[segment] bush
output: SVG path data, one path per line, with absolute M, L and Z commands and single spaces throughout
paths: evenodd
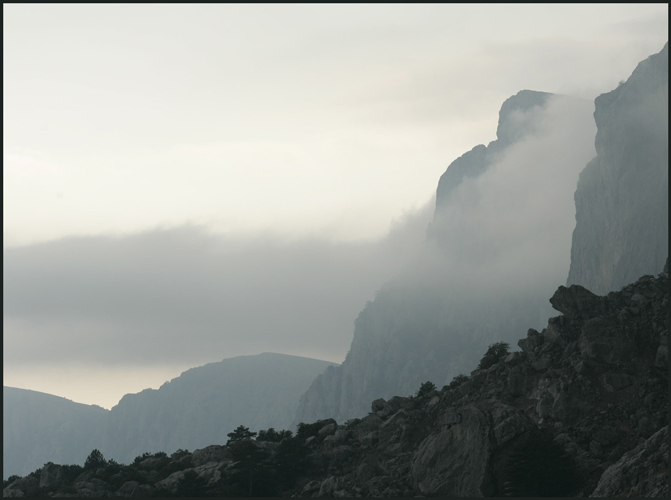
M 324 422 L 318 421 L 310 424 L 302 423 L 298 424 L 296 437 L 304 441 L 308 438 L 312 436 L 317 436 L 318 432 L 321 428 Z
M 489 368 L 497 363 L 502 358 L 509 353 L 509 344 L 505 342 L 497 342 L 489 346 L 485 354 L 481 360 L 478 366 L 478 370 L 483 370 Z
M 184 449 L 179 449 L 172 453 L 171 458 L 174 460 L 176 460 L 185 456 L 189 454 L 189 451 Z
M 19 479 L 21 479 L 21 476 L 16 475 L 12 475 L 8 477 L 8 479 L 3 481 L 3 489 L 5 488 L 16 480 Z
M 267 430 L 260 430 L 256 439 L 257 441 L 280 442 L 286 438 L 291 438 L 293 433 L 288 430 L 283 430 L 278 432 L 273 429 L 275 428 L 270 428 Z
M 433 382 L 427 381 L 421 385 L 416 395 L 418 398 L 426 395 L 430 393 L 435 390 L 436 390 L 436 386 Z
M 458 374 L 460 375 L 455 376 L 447 387 L 451 389 L 457 387 L 461 385 L 465 382 L 468 381 L 469 377 L 463 374 Z

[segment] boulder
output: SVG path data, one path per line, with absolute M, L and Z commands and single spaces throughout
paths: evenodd
M 39 484 L 39 488 L 55 486 L 60 484 L 64 481 L 64 477 L 63 466 L 51 463 L 49 463 L 44 465 L 41 472 L 40 477 Z
M 227 447 L 218 445 L 212 445 L 210 446 L 196 450 L 191 455 L 191 461 L 194 467 L 200 466 L 210 462 L 218 462 L 231 460 L 232 456 L 229 449 Z
M 427 437 L 419 446 L 412 464 L 411 475 L 414 484 L 421 494 L 431 496 L 478 497 L 493 493 L 496 487 L 490 470 L 493 453 L 503 449 L 522 433 L 535 429 L 535 425 L 519 410 L 494 400 L 490 400 L 458 409 L 462 416 L 461 422 Z
M 632 450 L 624 454 L 617 462 L 606 469 L 590 497 L 618 497 L 627 496 L 643 498 L 660 497 L 668 497 L 668 425 L 659 430 L 644 442 Z
M 605 310 L 603 297 L 596 295 L 580 285 L 572 285 L 568 287 L 560 286 L 550 300 L 552 307 L 566 316 L 571 319 L 584 319 L 594 317 L 599 315 Z

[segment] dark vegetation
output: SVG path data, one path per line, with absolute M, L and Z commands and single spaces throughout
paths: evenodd
M 484 356 L 480 361 L 478 366 L 478 370 L 482 370 L 487 369 L 494 365 L 505 356 L 509 353 L 509 344 L 505 342 L 497 342 L 489 346 Z

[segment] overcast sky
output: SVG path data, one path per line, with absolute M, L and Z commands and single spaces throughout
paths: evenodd
M 420 243 L 432 211 L 432 198 L 439 178 L 451 161 L 477 145 L 494 141 L 499 108 L 505 99 L 525 88 L 593 99 L 628 77 L 638 62 L 661 49 L 668 38 L 667 4 L 522 5 L 9 5 L 3 5 L 4 107 L 3 197 L 4 385 L 35 389 L 110 408 L 123 394 L 157 386 L 190 367 L 236 355 L 275 351 L 342 362 L 350 343 L 354 318 L 381 285 L 399 271 Z

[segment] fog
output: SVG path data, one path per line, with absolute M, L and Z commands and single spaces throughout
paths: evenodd
M 398 218 L 385 238 L 372 242 L 336 243 L 318 239 L 291 240 L 271 234 L 217 236 L 194 224 L 115 237 L 78 237 L 4 250 L 4 292 L 5 366 L 27 365 L 38 367 L 54 363 L 136 366 L 161 365 L 177 362 L 196 365 L 237 355 L 274 351 L 341 362 L 349 346 L 354 318 L 367 299 L 391 276 L 397 273 L 420 245 L 433 208 L 432 199 L 423 206 Z
M 527 112 L 515 111 L 512 119 L 520 125 L 525 124 L 532 132 L 492 158 L 486 171 L 478 177 L 467 177 L 448 195 L 433 223 L 435 235 L 428 247 L 431 257 L 425 256 L 422 262 L 431 262 L 428 273 L 422 274 L 423 264 L 416 272 L 423 275 L 422 279 L 441 279 L 447 284 L 442 287 L 477 290 L 479 294 L 496 294 L 520 292 L 531 289 L 550 294 L 564 281 L 569 268 L 571 237 L 575 224 L 575 209 L 573 197 L 580 171 L 596 154 L 594 143 L 596 128 L 592 115 L 594 107 L 590 101 L 553 96 L 543 108 L 535 107 Z

